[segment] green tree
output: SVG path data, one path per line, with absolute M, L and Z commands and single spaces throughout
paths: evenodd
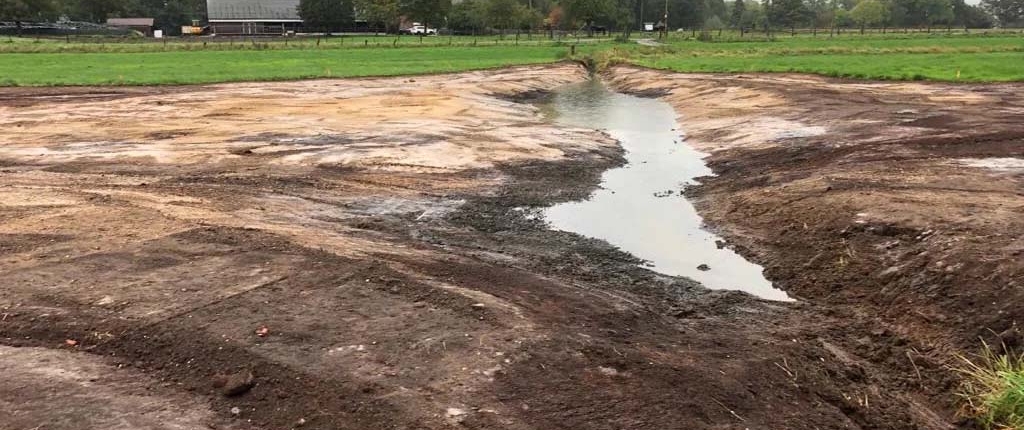
M 436 26 L 443 23 L 444 19 L 451 7 L 451 0 L 398 0 L 398 13 L 413 21 L 419 22 L 426 26 Z
M 861 34 L 866 26 L 874 26 L 885 22 L 889 17 L 889 8 L 880 0 L 861 0 L 850 12 L 850 16 L 861 28 Z
M 126 15 L 129 10 L 138 7 L 134 4 L 130 4 L 125 0 L 63 0 L 60 8 L 62 14 L 73 20 L 100 23 L 106 22 L 106 18 Z
M 1006 27 L 1024 26 L 1024 0 L 981 0 L 982 7 L 996 18 L 1001 26 Z
M 732 11 L 730 17 L 729 23 L 731 27 L 738 28 L 743 28 L 742 22 L 744 13 L 746 10 L 745 4 L 743 0 L 736 0 L 733 4 Z
M 375 26 L 382 25 L 387 33 L 398 30 L 400 15 L 398 8 L 398 0 L 354 0 L 354 5 L 358 16 Z
M 855 24 L 851 16 L 851 12 L 849 10 L 842 8 L 838 8 L 835 13 L 835 25 L 840 28 L 846 28 L 850 27 Z
M 954 15 L 954 24 L 962 27 L 966 29 L 973 28 L 990 28 L 995 24 L 992 16 L 980 6 L 966 4 L 965 0 L 953 0 L 952 4 Z
M 342 29 L 347 26 L 351 26 L 354 21 L 353 11 L 354 7 L 351 0 L 300 0 L 298 7 L 298 14 L 303 19 L 304 25 L 310 28 L 319 29 L 328 33 Z
M 807 7 L 809 11 L 810 21 L 814 28 L 827 27 L 833 23 L 834 9 L 832 2 L 829 0 L 807 0 Z
M 206 21 L 206 0 L 137 0 L 128 4 L 124 11 L 116 13 L 126 17 L 154 17 L 154 26 L 168 35 L 178 35 L 182 25 L 190 25 L 193 20 Z
M 713 15 L 706 19 L 704 25 L 703 23 L 703 28 L 707 30 L 721 30 L 726 26 L 722 20 L 717 16 Z
M 518 12 L 516 8 L 517 4 L 516 0 L 486 0 L 484 11 L 485 20 L 490 26 L 500 30 L 504 35 L 504 31 L 514 27 L 517 23 L 518 17 L 516 16 Z
M 452 6 L 448 16 L 448 27 L 452 30 L 462 32 L 471 32 L 475 33 L 482 30 L 487 26 L 487 22 L 485 18 L 486 0 L 465 0 Z
M 749 28 L 754 29 L 758 26 L 763 26 L 765 21 L 765 16 L 760 3 L 752 1 L 746 4 L 745 10 L 741 18 L 740 23 L 740 28 Z
M 398 30 L 398 20 L 401 15 L 398 11 L 398 0 L 353 0 L 353 5 L 355 8 L 355 15 L 362 19 L 366 19 L 368 23 L 376 28 L 384 27 L 384 31 L 388 33 Z
M 772 25 L 776 25 L 782 27 L 788 27 L 794 30 L 798 26 L 806 24 L 809 19 L 811 14 L 809 10 L 802 0 L 774 0 L 770 11 L 769 12 Z
M 613 9 L 613 3 L 609 0 L 563 0 L 562 4 L 566 18 L 577 23 L 581 23 L 586 26 L 588 35 L 593 35 L 592 27 L 597 20 L 604 19 L 608 17 Z
M 914 23 L 907 8 L 907 3 L 903 0 L 889 0 L 890 14 L 890 21 L 893 26 L 904 27 L 915 25 L 918 23 Z
M 55 2 L 51 0 L 0 0 L 0 20 L 11 21 L 15 21 L 19 23 L 19 29 L 21 21 L 43 21 L 55 18 L 58 10 Z
M 706 0 L 707 10 L 705 17 L 705 22 L 712 17 L 717 17 L 724 22 L 725 20 L 729 18 L 729 10 L 724 0 Z
M 632 6 L 629 0 L 620 0 L 613 11 L 611 16 L 615 29 L 622 32 L 622 40 L 627 41 L 629 38 L 634 27 L 635 17 Z
M 544 16 L 539 9 L 532 9 L 522 3 L 518 3 L 516 7 L 516 28 L 523 30 L 532 30 L 543 25 Z
M 952 23 L 954 17 L 952 5 L 950 0 L 921 0 L 921 10 L 923 11 L 924 21 L 929 28 L 936 24 L 947 24 Z
M 953 16 L 952 6 L 949 0 L 894 0 L 891 13 L 894 20 L 898 25 L 909 26 L 926 26 L 930 29 L 932 25 L 952 22 Z
M 690 0 L 679 3 L 678 12 L 674 20 L 679 26 L 686 27 L 693 29 L 702 28 L 707 18 L 710 14 L 709 12 L 710 8 L 707 0 Z

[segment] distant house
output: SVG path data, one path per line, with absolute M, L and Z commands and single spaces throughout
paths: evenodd
M 214 34 L 229 35 L 261 35 L 284 34 L 290 31 L 299 31 L 302 26 L 302 21 L 298 14 L 299 0 L 207 0 L 208 21 Z
M 110 26 L 121 28 L 128 28 L 139 32 L 148 37 L 153 36 L 154 18 L 108 18 L 106 23 Z

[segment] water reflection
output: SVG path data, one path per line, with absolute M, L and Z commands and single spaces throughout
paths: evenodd
M 703 155 L 684 143 L 672 107 L 659 100 L 641 98 L 612 92 L 599 82 L 591 81 L 565 87 L 556 94 L 550 107 L 555 114 L 555 121 L 566 125 L 604 130 L 620 141 L 626 151 L 627 165 L 603 173 L 601 187 L 587 200 L 555 205 L 544 212 L 545 219 L 552 228 L 602 239 L 652 264 L 651 269 L 669 275 L 690 277 L 710 288 L 740 290 L 771 300 L 789 300 L 788 296 L 763 277 L 761 267 L 748 261 L 729 249 L 721 249 L 715 244 L 720 238 L 702 228 L 702 220 L 690 202 L 679 193 L 684 184 L 712 173 L 702 160 Z

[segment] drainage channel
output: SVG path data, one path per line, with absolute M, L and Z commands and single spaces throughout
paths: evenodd
M 597 80 L 565 86 L 557 91 L 549 107 L 557 123 L 569 126 L 603 130 L 619 141 L 626 152 L 627 165 L 604 172 L 601 187 L 586 200 L 558 204 L 545 210 L 544 219 L 551 228 L 602 239 L 648 262 L 648 267 L 660 273 L 691 278 L 713 289 L 740 290 L 770 300 L 791 300 L 783 291 L 776 288 L 763 275 L 763 268 L 746 260 L 730 249 L 721 246 L 722 239 L 703 228 L 703 220 L 689 201 L 679 192 L 685 185 L 695 183 L 695 178 L 713 174 L 703 161 L 703 154 L 688 146 L 682 139 L 674 110 L 666 102 L 612 92 Z

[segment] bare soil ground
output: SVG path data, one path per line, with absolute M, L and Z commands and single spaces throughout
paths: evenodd
M 711 154 L 708 160 L 717 175 L 688 190 L 708 223 L 724 235 L 749 258 L 765 266 L 768 277 L 795 296 L 851 323 L 873 325 L 872 338 L 864 337 L 853 353 L 873 361 L 887 361 L 936 406 L 949 405 L 953 381 L 944 370 L 955 354 L 976 352 L 982 340 L 992 345 L 1020 348 L 1024 306 L 1024 240 L 1024 85 L 966 85 L 907 83 L 868 83 L 795 75 L 678 75 L 633 68 L 617 68 L 608 77 L 619 90 L 660 96 L 676 108 L 690 143 Z
M 1021 156 L 1021 87 L 849 83 L 794 76 L 692 76 L 623 68 L 606 77 L 618 89 L 663 98 L 678 109 L 690 140 L 706 150 L 718 175 L 693 191 L 710 223 L 801 302 L 768 303 L 737 292 L 709 291 L 689 280 L 657 275 L 603 242 L 546 229 L 534 216 L 541 206 L 588 196 L 605 169 L 623 163 L 618 144 L 596 131 L 553 127 L 529 102 L 558 86 L 588 78 L 576 66 L 560 65 L 428 77 L 219 85 L 181 88 L 0 89 L 0 375 L 0 427 L 16 429 L 150 428 L 479 429 L 936 429 L 953 427 L 952 379 L 943 367 L 951 352 L 971 349 L 976 338 L 1021 319 L 1021 171 L 1012 161 L 988 159 Z M 231 383 L 251 371 L 253 383 L 225 396 Z

